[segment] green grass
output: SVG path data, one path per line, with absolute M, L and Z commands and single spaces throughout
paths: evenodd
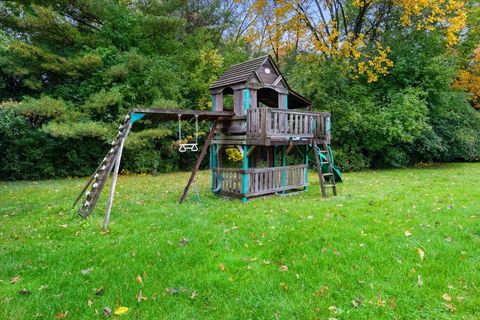
M 402 319 L 480 319 L 480 208 L 479 193 L 480 163 L 443 165 L 416 169 L 390 170 L 345 174 L 345 182 L 339 186 L 339 196 L 320 199 L 316 175 L 310 174 L 310 191 L 293 196 L 261 198 L 244 203 L 218 198 L 208 192 L 209 172 L 200 173 L 199 187 L 202 203 L 197 203 L 191 195 L 186 203 L 178 206 L 177 202 L 189 173 L 164 174 L 154 177 L 120 176 L 108 235 L 100 232 L 106 198 L 105 193 L 93 217 L 85 221 L 70 210 L 70 205 L 86 179 L 0 183 L 0 319 L 52 319 L 68 311 L 67 319 L 103 318 L 102 307 L 130 307 L 124 319 Z M 137 303 L 136 297 L 140 290 L 147 299 Z M 94 294 L 97 288 L 105 288 L 102 296 Z M 83 275 L 81 269 L 93 268 L 93 272 Z M 26 295 L 18 293 L 24 287 L 31 293 Z M 17 275 L 21 278 L 13 285 L 10 280 Z M 420 259 L 419 248 L 426 254 Z M 140 275 L 144 283 L 136 281 Z

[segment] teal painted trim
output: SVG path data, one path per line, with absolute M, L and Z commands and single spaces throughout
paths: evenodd
M 326 117 L 326 131 L 327 135 L 331 133 L 331 122 L 330 117 Z
M 248 88 L 244 89 L 244 109 L 245 111 L 249 109 L 250 107 L 250 92 Z
M 284 108 L 287 109 L 288 109 L 288 95 L 283 96 L 285 97 L 284 100 Z
M 243 165 L 242 169 L 245 171 L 248 170 L 248 155 L 247 157 L 248 150 L 248 146 L 243 146 Z M 247 173 L 243 173 L 242 176 L 242 194 L 246 194 L 248 190 L 248 175 Z M 242 199 L 242 202 L 246 202 L 247 200 L 248 199 L 244 196 Z
M 282 146 L 281 155 L 282 159 L 281 160 L 282 171 L 281 182 L 281 186 L 284 187 L 286 186 L 286 168 L 285 170 L 286 162 L 286 146 Z M 282 191 L 282 194 L 286 192 L 284 191 Z
M 212 179 L 211 190 L 214 191 L 215 174 L 213 169 L 217 167 L 218 166 L 217 159 L 217 147 L 219 147 L 215 144 L 212 144 L 210 147 L 210 159 L 211 177 Z
M 215 98 L 213 94 L 211 97 L 211 105 L 212 103 L 211 110 L 214 111 L 215 111 Z
M 146 115 L 143 113 L 135 113 L 135 112 L 131 114 L 130 119 L 130 123 L 132 123 L 132 124 L 137 121 L 143 118 Z
M 308 154 L 309 150 L 308 151 L 309 146 L 307 145 L 305 145 L 305 155 L 304 153 L 306 167 L 305 178 L 306 185 L 305 190 L 308 190 L 309 178 L 309 168 L 308 166 L 309 158 Z

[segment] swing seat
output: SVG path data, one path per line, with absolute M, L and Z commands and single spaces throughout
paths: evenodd
M 180 152 L 185 152 L 189 150 L 193 152 L 197 152 L 198 150 L 198 144 L 194 143 L 188 143 L 186 144 L 180 144 L 179 151 Z

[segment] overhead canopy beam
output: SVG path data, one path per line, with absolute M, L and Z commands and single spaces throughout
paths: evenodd
M 201 110 L 179 109 L 171 109 L 149 108 L 137 108 L 133 110 L 136 113 L 140 113 L 144 114 L 143 119 L 158 122 L 177 121 L 180 115 L 180 120 L 189 120 L 193 119 L 197 116 L 199 121 L 204 120 L 208 120 L 212 121 L 217 120 L 220 118 L 227 118 L 235 116 L 234 112 L 228 111 L 211 111 Z

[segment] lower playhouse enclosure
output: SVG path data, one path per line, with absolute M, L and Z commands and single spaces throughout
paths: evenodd
M 251 146 L 229 145 L 213 144 L 210 149 L 210 164 L 212 172 L 212 191 L 224 196 L 242 199 L 245 200 L 253 197 L 271 194 L 282 193 L 289 191 L 296 191 L 305 190 L 308 186 L 308 153 L 311 148 L 307 145 L 259 146 Z M 232 163 L 232 161 L 228 161 L 227 149 L 231 151 L 242 154 L 240 168 L 223 167 L 225 161 Z M 287 166 L 287 160 L 293 163 Z

